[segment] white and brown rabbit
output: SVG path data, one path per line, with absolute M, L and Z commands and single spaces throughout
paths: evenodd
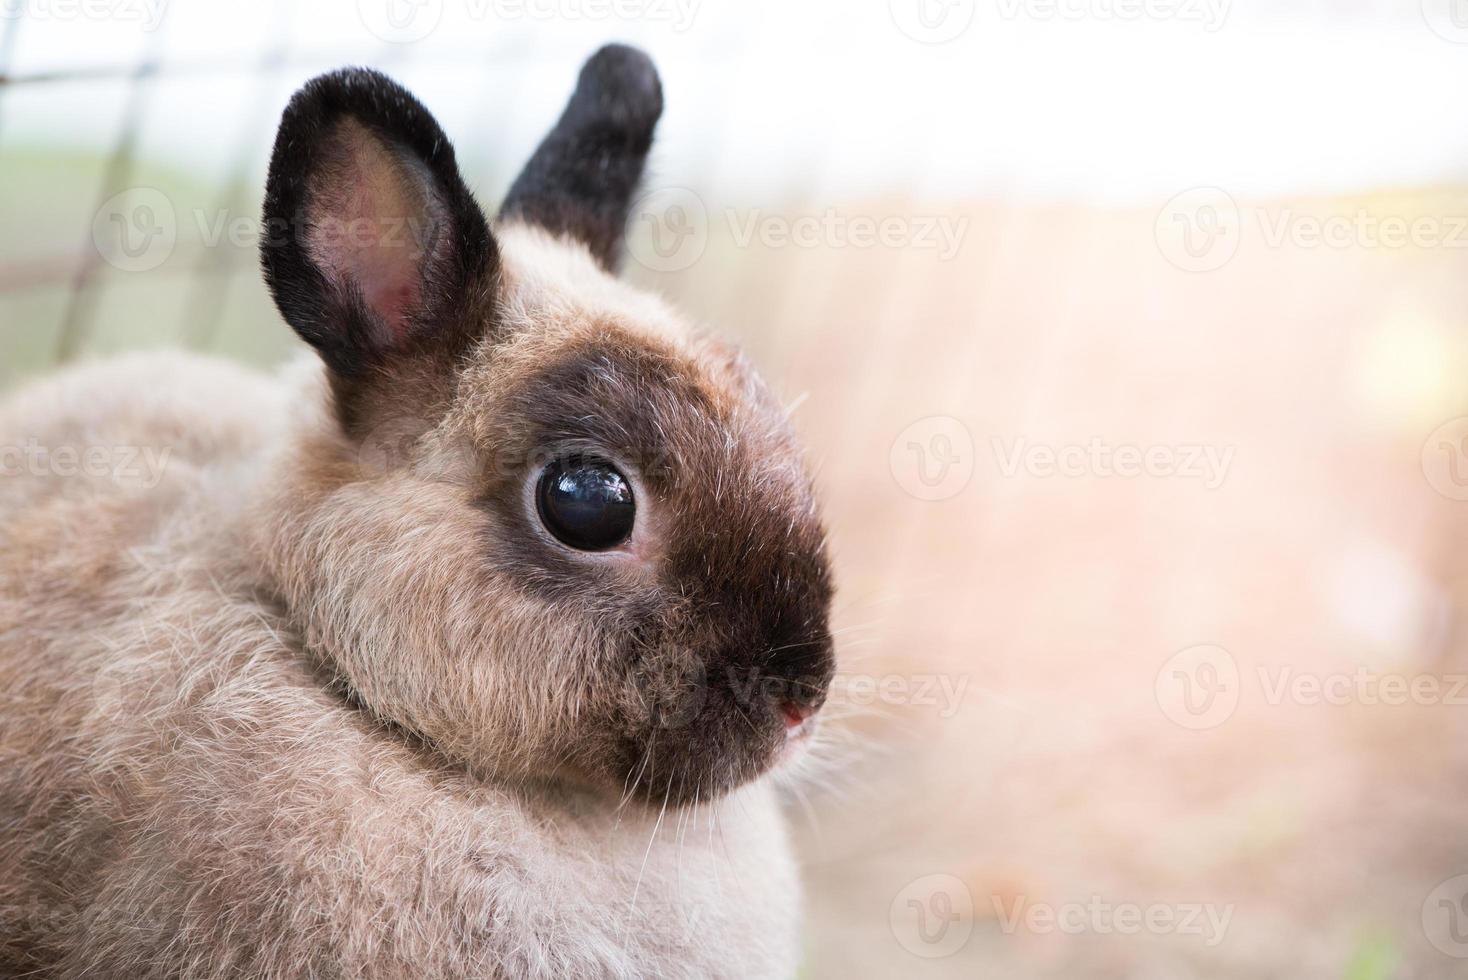
M 659 78 L 644 54 L 612 45 L 587 62 L 568 107 L 489 223 L 461 179 L 450 141 L 418 100 L 378 72 L 348 68 L 310 81 L 285 109 L 269 171 L 261 249 L 265 279 L 284 318 L 319 354 L 275 379 L 188 355 L 152 354 L 76 369 L 21 393 L 0 411 L 0 446 L 17 447 L 0 482 L 0 974 L 48 977 L 757 977 L 793 975 L 799 959 L 798 883 L 769 774 L 801 749 L 833 676 L 829 569 L 811 489 L 780 406 L 739 355 L 613 277 L 624 224 L 662 106 Z M 165 461 L 156 474 L 74 463 L 108 458 Z

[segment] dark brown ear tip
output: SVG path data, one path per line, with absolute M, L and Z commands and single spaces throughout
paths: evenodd
M 661 83 L 656 69 L 650 57 L 639 49 L 621 44 L 607 44 L 590 57 L 582 69 L 572 103 L 577 114 L 602 117 L 629 129 L 650 131 L 660 117 L 663 107 Z
M 348 65 L 316 75 L 303 84 L 297 95 L 313 94 L 330 89 L 346 89 L 366 85 L 397 85 L 389 77 L 377 70 L 366 66 Z
M 615 269 L 633 196 L 637 190 L 663 106 L 661 84 L 650 57 L 629 45 L 611 44 L 598 51 L 584 65 L 568 105 L 512 185 L 502 205 L 501 216 L 536 224 L 555 235 L 565 235 L 586 245 L 606 270 Z
M 425 169 L 432 180 L 425 187 L 437 201 L 431 214 L 398 216 L 410 222 L 422 218 L 417 227 L 390 234 L 433 233 L 439 218 L 446 220 L 445 246 L 432 267 L 423 266 L 422 322 L 413 324 L 426 337 L 448 336 L 439 323 L 495 264 L 498 253 L 486 220 L 459 173 L 451 143 L 428 109 L 392 78 L 368 67 L 346 67 L 312 77 L 293 95 L 283 113 L 270 158 L 262 210 L 261 261 L 265 281 L 284 319 L 320 353 L 337 378 L 356 378 L 389 354 L 381 325 L 361 300 L 356 283 L 341 281 L 342 272 L 323 268 L 306 242 L 315 220 L 312 186 L 319 181 L 339 181 L 331 151 L 340 121 L 351 117 L 406 158 L 416 158 L 413 174 Z

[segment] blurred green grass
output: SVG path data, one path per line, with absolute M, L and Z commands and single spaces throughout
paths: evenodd
M 185 347 L 212 352 L 264 367 L 281 361 L 298 343 L 280 321 L 261 282 L 256 259 L 256 230 L 260 191 L 252 186 L 221 190 L 216 182 L 143 160 L 130 167 L 123 183 L 126 188 L 150 188 L 163 196 L 173 213 L 164 215 L 178 236 L 170 252 L 150 268 L 136 271 L 106 262 L 92 234 L 108 162 L 103 156 L 66 149 L 14 148 L 0 153 L 0 235 L 0 388 L 12 387 L 25 377 L 57 367 L 67 346 L 78 360 L 99 357 L 125 350 Z M 63 340 L 64 326 L 72 302 L 80 303 L 73 344 Z M 80 297 L 74 297 L 79 271 L 90 261 L 93 270 Z M 228 226 L 244 230 L 242 234 L 218 234 Z
M 1395 943 L 1386 935 L 1372 935 L 1363 938 L 1346 969 L 1344 980 L 1388 980 L 1397 975 L 1400 960 Z

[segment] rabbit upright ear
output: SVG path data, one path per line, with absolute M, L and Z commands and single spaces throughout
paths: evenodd
M 351 68 L 316 77 L 297 92 L 284 112 L 270 163 L 265 200 L 261 257 L 265 278 L 283 318 L 321 355 L 339 382 L 354 380 L 404 354 L 458 352 L 474 339 L 482 319 L 472 313 L 497 267 L 497 250 L 487 222 L 459 174 L 452 146 L 431 114 L 405 89 L 377 71 Z
M 663 104 L 660 80 L 649 57 L 637 49 L 616 44 L 603 47 L 583 66 L 576 89 L 555 127 L 540 145 L 510 189 L 501 209 L 501 218 L 527 221 L 584 243 L 604 267 L 613 271 L 618 261 L 628 213 L 642 173 Z

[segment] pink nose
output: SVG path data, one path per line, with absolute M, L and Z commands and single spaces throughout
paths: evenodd
M 796 702 L 784 702 L 781 706 L 787 732 L 791 732 L 800 727 L 813 712 L 813 708 Z

